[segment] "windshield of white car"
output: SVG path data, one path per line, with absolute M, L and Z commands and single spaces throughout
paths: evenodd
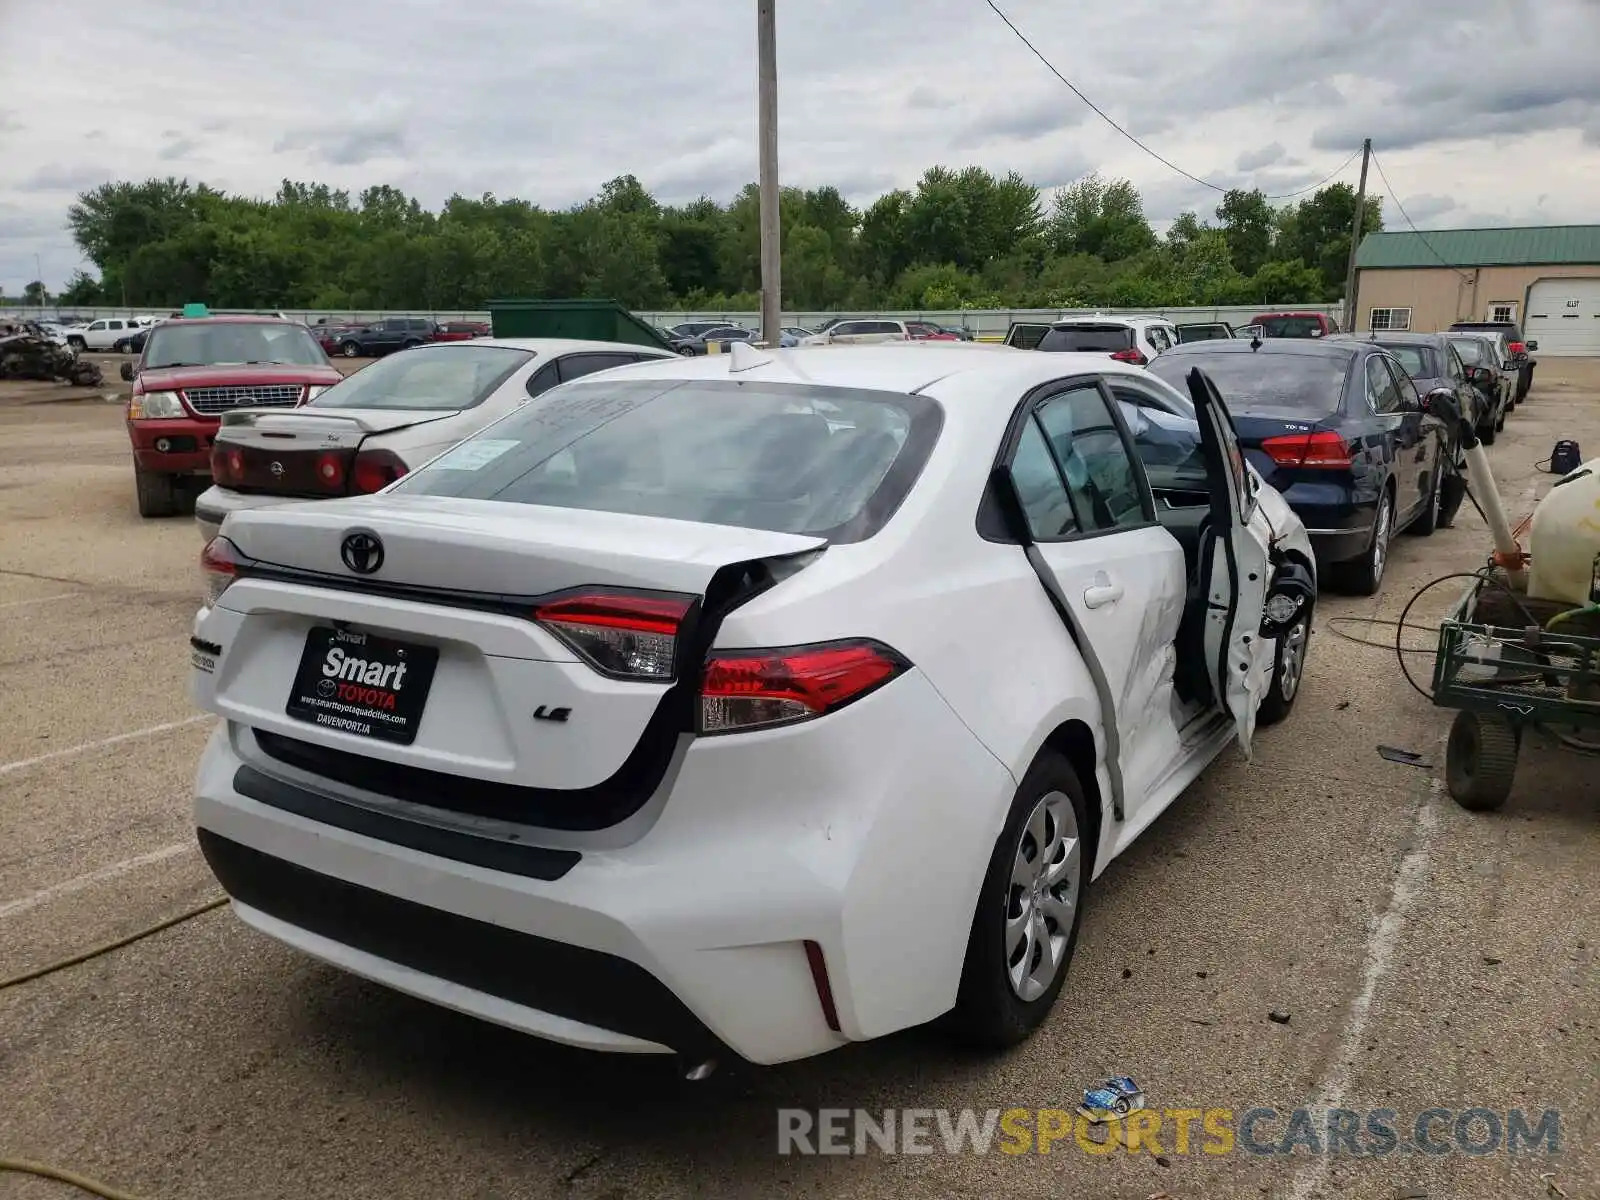
M 622 513 L 827 537 L 833 543 L 865 540 L 880 529 L 908 494 L 936 441 L 944 418 L 938 403 L 926 397 L 890 392 L 799 384 L 660 379 L 582 381 L 557 387 L 401 481 L 396 492 Z
M 520 368 L 535 358 L 534 352 L 510 347 L 475 346 L 470 343 L 418 347 L 390 355 L 350 376 L 317 397 L 309 405 L 324 409 L 435 410 L 465 410 L 478 406 Z
M 300 366 L 327 366 L 327 356 L 304 326 L 280 322 L 218 322 L 176 322 L 157 325 L 149 329 L 143 364 L 144 369 L 158 369 L 183 365 L 236 365 L 267 362 Z

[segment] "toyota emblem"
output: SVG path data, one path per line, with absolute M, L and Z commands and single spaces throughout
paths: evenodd
M 270 472 L 276 478 L 281 478 L 284 473 L 284 465 L 279 461 L 273 461 L 270 465 Z
M 360 530 L 346 535 L 341 545 L 341 559 L 352 572 L 359 574 L 372 574 L 380 569 L 384 560 L 384 547 L 376 535 Z

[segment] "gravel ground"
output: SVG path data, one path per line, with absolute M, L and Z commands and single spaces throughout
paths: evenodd
M 1327 627 L 1334 615 L 1393 616 L 1423 581 L 1481 563 L 1488 541 L 1470 508 L 1453 530 L 1399 541 L 1383 598 L 1324 597 L 1305 690 L 1289 722 L 1260 734 L 1253 763 L 1230 752 L 1106 872 L 1090 899 L 1077 960 L 1055 1016 L 1032 1042 L 999 1061 L 963 1059 L 925 1030 L 772 1070 L 725 1069 L 704 1084 L 683 1084 L 664 1063 L 569 1052 L 423 1005 L 293 955 L 217 910 L 81 966 L 0 993 L 0 1154 L 54 1162 L 151 1200 L 233 1197 L 459 1198 L 755 1196 L 948 1197 L 1491 1197 L 1600 1196 L 1597 947 L 1600 903 L 1590 882 L 1600 854 L 1594 763 L 1538 744 L 1527 749 L 1514 797 L 1500 814 L 1469 815 L 1442 794 L 1436 771 L 1381 760 L 1377 743 L 1407 747 L 1440 764 L 1447 718 L 1404 684 L 1392 653 L 1339 640 Z M 163 920 L 218 894 L 192 843 L 189 780 L 208 727 L 185 699 L 187 627 L 196 602 L 198 536 L 189 520 L 139 520 L 119 407 L 70 388 L 0 383 L 0 831 L 0 978 L 20 973 Z M 1153 1109 L 1275 1109 L 1254 1138 L 1277 1144 L 1295 1107 L 1394 1108 L 1403 1136 L 1425 1109 L 1561 1110 L 1561 1154 L 1205 1154 L 1200 1134 L 1181 1152 L 1168 1119 L 1154 1152 L 1089 1155 L 1068 1136 L 1047 1154 L 778 1156 L 777 1108 L 1071 1108 L 1086 1084 L 1123 1070 L 1145 1086 Z M 1551 480 L 1534 469 L 1560 435 L 1600 449 L 1600 361 L 1545 359 L 1531 397 L 1490 452 L 1516 518 Z M 59 1198 L 63 1185 L 0 1173 L 0 1197 Z M 1459 590 L 1441 586 L 1418 609 L 1437 617 Z

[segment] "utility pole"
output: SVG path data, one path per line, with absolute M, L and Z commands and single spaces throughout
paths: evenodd
M 1363 143 L 1361 171 L 1352 226 L 1351 244 L 1349 252 L 1346 280 L 1343 329 L 1348 332 L 1355 332 L 1358 313 L 1357 302 L 1357 280 L 1356 257 L 1362 235 L 1367 179 L 1372 145 L 1371 138 L 1366 138 Z
M 775 0 L 757 0 L 758 40 L 759 205 L 762 339 L 769 348 L 777 348 L 781 340 L 781 294 L 780 209 L 777 154 L 778 119 L 775 35 Z

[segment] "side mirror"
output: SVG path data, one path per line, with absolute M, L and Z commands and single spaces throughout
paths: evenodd
M 128 361 L 123 361 L 120 366 L 120 376 L 123 381 L 130 382 L 134 380 L 135 376 L 134 368 L 132 363 Z
M 1514 360 L 1508 359 L 1502 363 L 1502 369 L 1508 371 L 1517 370 L 1517 365 Z
M 1526 343 L 1527 350 L 1531 352 L 1538 350 L 1539 346 L 1537 340 L 1533 340 Z

